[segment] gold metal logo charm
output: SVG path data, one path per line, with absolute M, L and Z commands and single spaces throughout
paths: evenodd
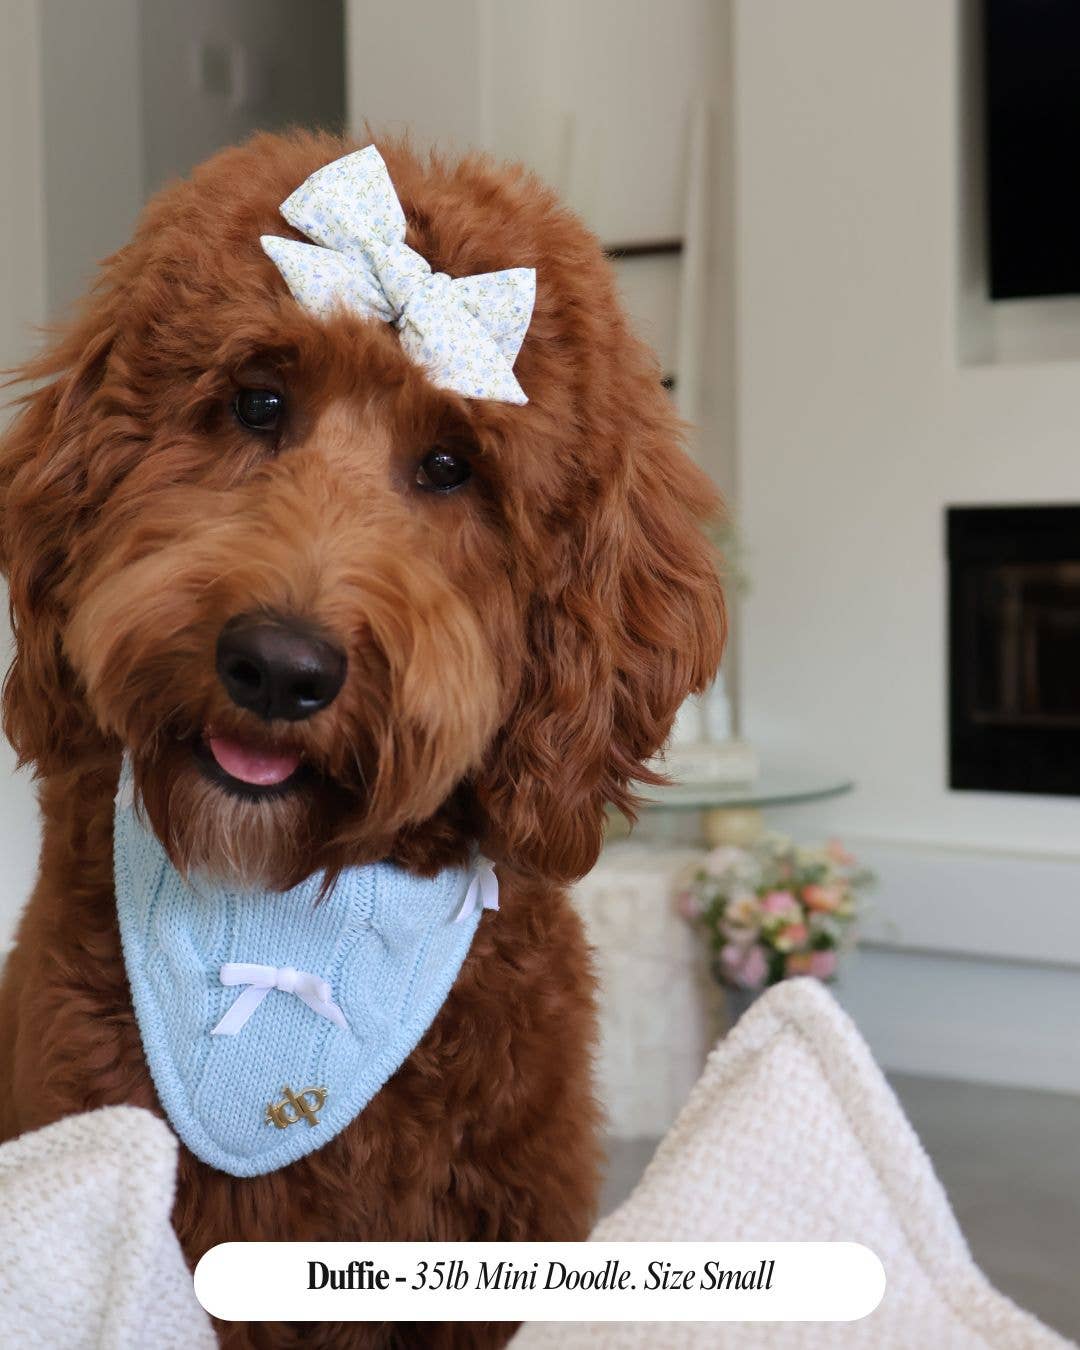
M 323 1109 L 327 1094 L 327 1089 L 310 1087 L 296 1095 L 289 1086 L 283 1086 L 283 1101 L 268 1105 L 266 1112 L 266 1122 L 282 1129 L 305 1119 L 310 1127 L 318 1123 L 318 1112 Z

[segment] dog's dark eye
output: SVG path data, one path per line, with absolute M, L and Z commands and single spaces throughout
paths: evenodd
M 472 471 L 466 457 L 445 449 L 436 449 L 429 452 L 418 466 L 415 482 L 422 488 L 431 491 L 448 492 L 463 485 L 471 476 Z
M 277 429 L 284 411 L 284 398 L 275 391 L 267 389 L 242 389 L 237 394 L 233 405 L 235 414 L 240 423 L 251 430 L 262 431 L 269 431 Z

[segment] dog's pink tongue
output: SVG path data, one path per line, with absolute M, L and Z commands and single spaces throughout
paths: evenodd
M 208 740 L 208 746 L 215 760 L 226 773 L 242 782 L 259 786 L 271 786 L 285 781 L 299 767 L 300 755 L 294 752 L 281 753 L 260 749 L 228 737 L 210 736 Z

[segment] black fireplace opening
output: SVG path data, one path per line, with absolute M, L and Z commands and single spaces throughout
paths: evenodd
M 1080 796 L 1080 505 L 948 507 L 950 780 L 951 788 Z

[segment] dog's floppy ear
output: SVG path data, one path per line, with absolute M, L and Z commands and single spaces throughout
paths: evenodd
M 486 770 L 477 779 L 477 794 L 491 827 L 485 846 L 494 857 L 566 882 L 583 875 L 594 863 L 603 841 L 605 806 L 609 803 L 634 818 L 633 782 L 658 782 L 645 763 L 666 742 L 676 711 L 687 696 L 708 686 L 720 663 L 725 633 L 725 611 L 714 551 L 700 527 L 718 508 L 715 488 L 679 447 L 679 427 L 657 382 L 645 395 L 638 386 L 625 397 L 613 421 L 613 471 L 602 480 L 582 486 L 581 498 L 593 504 L 578 508 L 549 588 L 533 599 L 529 620 L 530 657 L 515 711 L 504 727 Z
M 52 347 L 20 369 L 16 379 L 37 385 L 19 400 L 21 408 L 0 437 L 0 564 L 8 582 L 10 618 L 15 639 L 15 654 L 3 685 L 3 727 L 22 764 L 33 763 L 39 776 L 62 769 L 77 755 L 91 729 L 88 714 L 62 650 L 65 605 L 63 590 L 78 529 L 88 503 L 86 428 L 88 406 L 100 384 L 114 336 L 110 322 L 87 311 Z

